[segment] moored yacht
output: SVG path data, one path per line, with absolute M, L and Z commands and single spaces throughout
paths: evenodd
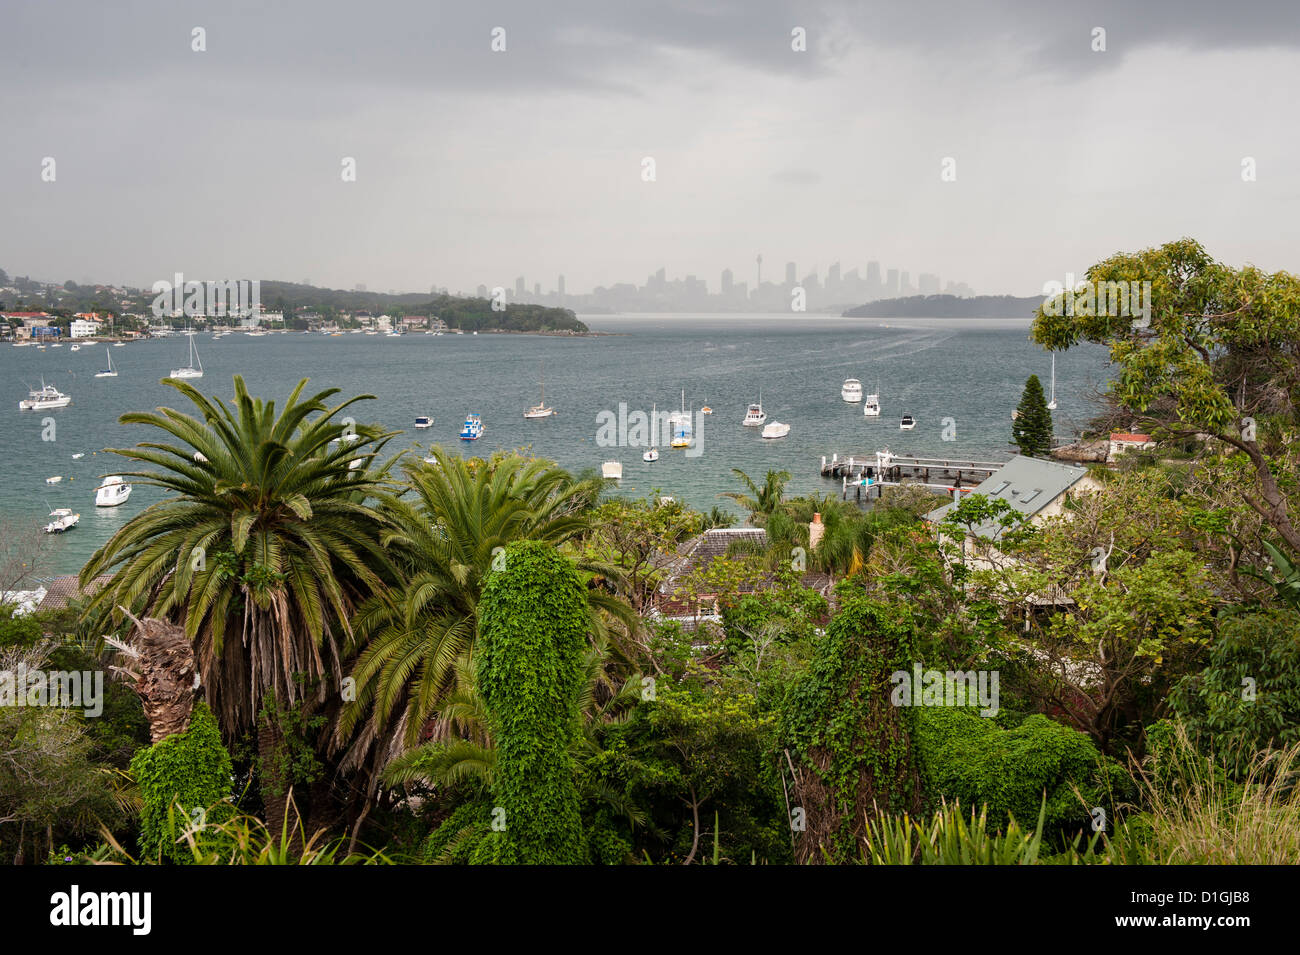
M 537 419 L 552 416 L 555 412 L 555 408 L 546 406 L 544 398 L 544 365 L 539 379 L 540 387 L 540 400 L 539 404 L 532 406 L 524 412 L 525 419 Z
M 693 434 L 691 416 L 685 409 L 683 388 L 681 411 L 670 414 L 668 421 L 671 432 L 670 447 L 675 448 L 684 448 L 689 447 Z
M 761 437 L 765 439 L 773 439 L 785 437 L 789 434 L 792 427 L 788 424 L 774 421 L 766 425 L 761 433 Z
M 881 413 L 878 394 L 873 393 L 866 396 L 862 414 L 867 417 L 878 417 Z
M 28 399 L 21 400 L 19 404 L 20 410 L 44 410 L 64 407 L 71 403 L 70 396 L 61 393 L 52 384 L 46 385 L 42 379 L 42 387 L 38 390 L 30 390 Z
M 748 427 L 757 427 L 762 425 L 767 421 L 767 416 L 762 407 L 761 400 L 761 393 L 760 391 L 759 401 L 749 405 L 745 416 L 741 425 Z
M 844 381 L 841 392 L 841 397 L 845 402 L 856 403 L 862 400 L 863 395 L 862 386 L 860 380 L 853 378 L 849 378 Z
M 132 489 L 131 485 L 127 484 L 121 476 L 114 475 L 105 477 L 102 483 L 96 492 L 95 503 L 97 507 L 108 507 L 121 505 L 129 498 Z
M 476 440 L 480 438 L 484 430 L 480 414 L 468 414 L 459 436 L 461 440 Z
M 108 368 L 95 374 L 96 378 L 118 377 L 118 373 L 113 367 L 111 359 L 111 353 L 106 345 L 106 353 L 108 361 Z
M 190 331 L 186 333 L 189 340 L 189 365 L 185 367 L 171 371 L 170 377 L 178 379 L 196 379 L 204 377 L 201 361 L 198 357 L 194 343 L 194 333 Z
M 915 419 L 909 414 L 904 414 L 901 419 L 900 424 L 900 430 L 911 430 L 915 428 Z
M 80 515 L 69 508 L 56 508 L 50 512 L 49 516 L 55 519 L 43 527 L 46 534 L 62 533 L 72 528 L 78 523 Z
M 414 427 L 417 429 L 427 429 L 431 427 L 433 422 L 433 417 L 426 415 L 420 415 L 416 417 Z
M 657 406 L 652 403 L 651 427 L 653 446 L 642 454 L 643 461 L 650 463 L 657 461 L 659 458 L 659 451 L 657 446 L 658 436 L 658 429 Z

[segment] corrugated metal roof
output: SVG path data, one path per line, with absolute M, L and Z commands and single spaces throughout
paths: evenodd
M 1016 511 L 1031 517 L 1040 512 L 1081 479 L 1087 476 L 1087 469 L 1063 464 L 1055 461 L 1016 455 L 1002 468 L 987 478 L 971 491 L 989 497 L 1006 499 Z M 956 504 L 949 503 L 926 514 L 926 519 L 932 522 L 942 521 Z M 973 529 L 977 536 L 994 538 L 1000 529 L 990 521 Z

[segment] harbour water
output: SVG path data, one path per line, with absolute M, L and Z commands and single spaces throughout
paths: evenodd
M 338 387 L 344 396 L 372 393 L 377 399 L 352 407 L 353 417 L 405 432 L 389 446 L 393 451 L 436 443 L 476 455 L 522 446 L 578 472 L 615 458 L 624 464 L 620 493 L 642 496 L 656 489 L 700 509 L 731 504 L 718 494 L 740 487 L 730 470 L 738 467 L 760 480 L 769 468 L 791 472 L 790 493 L 839 490 L 817 474 L 821 455 L 872 452 L 886 445 L 896 453 L 996 459 L 1010 454 L 1010 418 L 1029 374 L 1037 374 L 1049 388 L 1050 358 L 1028 340 L 1028 319 L 869 319 L 781 315 L 583 316 L 596 335 L 582 338 L 485 334 L 399 337 L 303 334 L 195 338 L 206 376 L 192 383 L 208 394 L 230 398 L 232 374 L 242 374 L 253 394 L 281 401 L 302 376 L 312 379 L 308 389 Z M 54 349 L 0 347 L 0 514 L 9 533 L 38 532 L 54 507 L 70 507 L 82 514 L 78 527 L 52 540 L 42 562 L 46 573 L 72 573 L 126 520 L 160 498 L 160 491 L 138 484 L 125 506 L 96 509 L 93 494 L 101 476 L 129 469 L 129 462 L 103 450 L 148 439 L 150 428 L 118 424 L 120 414 L 164 405 L 189 412 L 189 402 L 159 381 L 189 357 L 184 336 L 136 342 L 111 351 L 118 378 L 94 378 L 106 364 L 104 345 Z M 677 410 L 684 388 L 688 410 L 710 405 L 714 414 L 695 418 L 698 456 L 663 446 L 657 463 L 642 462 L 643 447 L 603 447 L 597 441 L 600 412 Z M 1086 345 L 1058 357 L 1056 431 L 1064 436 L 1098 412 L 1088 395 L 1104 389 L 1109 372 L 1104 348 Z M 74 398 L 71 406 L 46 412 L 19 411 L 18 402 L 43 378 Z M 789 436 L 769 441 L 739 423 L 760 389 L 768 420 L 791 424 Z M 882 416 L 872 419 L 839 397 L 842 381 L 859 377 L 866 393 L 880 391 Z M 539 363 L 544 360 L 546 403 L 558 409 L 553 418 L 524 420 L 523 411 L 538 400 Z M 456 439 L 467 412 L 482 414 L 486 433 L 473 444 Z M 904 412 L 916 417 L 916 430 L 902 433 L 897 423 Z M 413 422 L 420 413 L 434 416 L 432 429 L 416 431 Z M 57 486 L 44 483 L 52 475 L 64 476 Z

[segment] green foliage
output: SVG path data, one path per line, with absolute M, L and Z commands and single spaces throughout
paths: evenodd
M 233 402 L 207 397 L 186 381 L 165 380 L 195 406 L 196 416 L 166 408 L 122 415 L 123 424 L 144 424 L 152 430 L 145 442 L 113 452 L 150 469 L 124 473 L 172 495 L 133 516 L 81 569 L 82 585 L 105 573 L 114 577 L 92 600 L 92 607 L 114 612 L 117 607 L 182 623 L 195 648 L 208 698 L 228 740 L 252 726 L 265 696 L 286 705 L 299 698 L 302 687 L 294 674 L 307 673 L 307 687 L 341 675 L 339 638 L 362 595 L 380 587 L 385 558 L 380 542 L 382 517 L 363 500 L 384 486 L 381 473 L 350 461 L 372 462 L 391 435 L 343 418 L 344 411 L 367 395 L 328 405 L 337 388 L 302 397 L 307 381 L 300 381 L 282 406 L 250 396 L 241 377 L 235 376 Z
M 586 592 L 572 563 L 550 545 L 537 540 L 512 543 L 504 552 L 504 567 L 488 576 L 479 610 L 479 641 L 476 651 L 477 684 L 486 708 L 497 754 L 492 784 L 493 810 L 503 810 L 504 829 L 483 844 L 477 860 L 516 864 L 575 864 L 585 861 L 578 795 L 570 746 L 578 730 L 589 617 Z
M 608 858 L 625 844 L 635 845 L 635 856 L 668 863 L 703 862 L 703 846 L 714 840 L 721 860 L 783 862 L 790 859 L 790 833 L 774 751 L 774 716 L 763 713 L 753 695 L 696 666 L 679 681 L 667 676 L 655 680 L 653 698 L 640 701 L 626 719 L 600 727 L 599 750 L 586 757 L 585 768 L 597 786 L 614 791 L 619 798 L 645 808 L 647 823 L 633 832 L 621 824 L 609 827 L 618 840 L 595 845 Z M 713 833 L 705 831 L 712 813 Z
M 1292 610 L 1276 610 L 1229 616 L 1221 623 L 1217 637 L 1210 650 L 1208 665 L 1201 672 L 1184 677 L 1169 693 L 1169 707 L 1182 720 L 1193 743 L 1213 747 L 1238 776 L 1245 771 L 1255 753 L 1270 747 L 1284 747 L 1300 741 L 1300 617 Z
M 1052 450 L 1053 424 L 1041 383 L 1036 375 L 1031 375 L 1027 381 L 1012 426 L 1012 436 L 1022 455 L 1034 457 L 1045 457 Z
M 797 803 L 806 811 L 806 827 L 797 850 L 797 858 L 841 862 L 856 858 L 864 819 L 871 808 L 906 810 L 918 807 L 920 797 L 911 745 L 900 710 L 890 703 L 890 675 L 897 670 L 910 670 L 916 657 L 916 631 L 908 609 L 858 594 L 847 599 L 817 644 L 806 674 L 792 686 L 782 717 L 782 737 L 794 754 L 802 782 Z
M 1063 834 L 1088 827 L 1091 807 L 1101 806 L 1109 811 L 1108 789 L 1119 767 L 1106 763 L 1088 736 L 1036 713 L 1011 729 L 1002 728 L 990 719 L 981 717 L 976 706 L 911 706 L 913 729 L 912 740 L 928 796 L 932 799 L 954 799 L 971 806 L 987 807 L 989 821 L 998 828 L 1006 825 L 1009 819 L 1024 820 L 1043 815 L 1040 831 L 1045 835 Z M 955 688 L 959 704 L 965 687 L 959 682 Z
M 231 795 L 233 769 L 229 755 L 222 743 L 215 719 L 204 703 L 195 706 L 188 729 L 137 752 L 131 763 L 131 772 L 139 787 L 142 801 L 140 847 L 144 856 L 181 864 L 193 861 L 191 854 L 180 839 L 190 819 L 204 819 L 209 812 L 221 813 L 220 802 Z M 178 818 L 178 812 L 198 815 Z

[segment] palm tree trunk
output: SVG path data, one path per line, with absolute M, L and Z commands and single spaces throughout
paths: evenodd
M 259 783 L 264 809 L 265 822 L 274 842 L 280 840 L 287 824 L 289 832 L 290 846 L 296 851 L 301 851 L 302 845 L 300 820 L 295 809 L 291 809 L 289 785 L 284 772 L 285 762 L 284 741 L 272 713 L 264 712 L 259 721 L 257 736 L 260 771 Z

